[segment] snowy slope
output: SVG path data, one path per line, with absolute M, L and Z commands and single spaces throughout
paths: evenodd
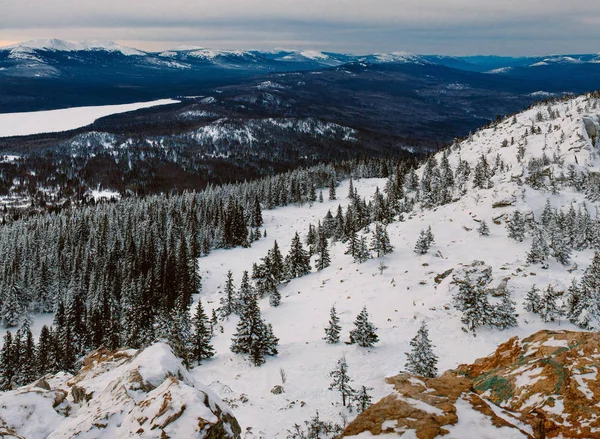
M 277 309 L 270 306 L 266 297 L 260 301 L 263 316 L 280 339 L 279 354 L 260 367 L 254 367 L 242 356 L 231 353 L 229 348 L 238 318 L 233 316 L 216 331 L 213 341 L 217 355 L 191 372 L 196 379 L 204 383 L 231 407 L 247 438 L 284 438 L 295 423 L 302 424 L 318 410 L 322 419 L 341 423 L 352 419 L 357 414 L 343 409 L 338 392 L 327 390 L 331 380 L 329 374 L 340 357 L 346 356 L 354 387 L 367 386 L 374 401 L 390 393 L 391 389 L 384 379 L 403 370 L 410 341 L 422 322 L 426 321 L 439 358 L 438 369 L 442 371 L 487 355 L 512 336 L 525 337 L 541 329 L 578 329 L 567 322 L 544 323 L 538 316 L 525 311 L 522 304 L 525 293 L 534 283 L 543 288 L 551 282 L 558 291 L 566 289 L 572 278 L 579 278 L 591 261 L 592 250 L 573 252 L 571 263 L 566 267 L 550 258 L 547 269 L 526 263 L 526 254 L 531 244 L 530 236 L 520 243 L 507 237 L 505 219 L 516 209 L 539 216 L 547 199 L 558 208 L 585 201 L 584 194 L 567 187 L 555 193 L 545 189 L 534 189 L 525 182 L 528 160 L 546 155 L 557 159 L 550 168 L 555 177 L 572 165 L 573 172 L 587 173 L 600 171 L 598 151 L 588 133 L 593 133 L 600 111 L 594 98 L 580 97 L 548 106 L 541 105 L 479 132 L 449 149 L 449 162 L 455 169 L 460 160 L 468 161 L 473 170 L 483 154 L 492 165 L 498 154 L 506 166 L 492 177 L 493 188 L 475 190 L 470 179 L 463 196 L 456 190 L 453 202 L 433 209 L 423 209 L 418 205 L 401 221 L 390 224 L 387 229 L 395 252 L 357 265 L 345 252 L 346 244 L 336 243 L 331 248 L 332 266 L 279 286 L 283 301 Z M 309 224 L 316 225 L 330 208 L 334 215 L 339 203 L 346 210 L 349 181 L 344 181 L 337 191 L 339 200 L 263 211 L 265 236 L 250 247 L 214 251 L 198 261 L 204 286 L 200 297 L 208 312 L 217 307 L 228 270 L 232 270 L 237 287 L 243 272 L 264 256 L 276 240 L 285 256 L 295 231 L 305 236 Z M 476 259 L 492 266 L 493 287 L 508 277 L 508 288 L 517 304 L 518 327 L 503 331 L 485 327 L 478 329 L 476 337 L 461 330 L 460 313 L 451 306 L 454 287 L 449 276 L 437 283 L 434 277 L 451 269 L 456 272 Z M 344 344 L 355 317 L 366 304 L 381 341 L 373 349 Z M 328 346 L 322 339 L 330 308 L 335 303 L 341 319 L 342 343 Z M 477 425 L 478 434 L 494 437 L 495 428 L 478 419 L 467 419 L 452 431 L 458 437 Z M 427 254 L 417 256 L 413 250 L 420 230 L 432 226 L 435 242 Z M 386 179 L 363 179 L 352 182 L 360 195 L 369 199 L 377 187 L 384 189 Z M 480 237 L 475 229 L 483 219 L 491 229 L 490 237 Z M 284 385 L 284 394 L 273 394 L 270 390 L 276 385 Z M 593 214 L 600 204 L 586 201 L 588 211 Z M 520 163 L 517 157 L 522 150 L 524 156 Z M 536 134 L 531 134 L 532 125 L 536 126 Z M 382 273 L 380 263 L 387 265 Z
M 383 377 L 394 375 L 403 369 L 408 344 L 423 319 L 427 322 L 440 359 L 439 370 L 445 370 L 488 354 L 500 343 L 515 335 L 523 337 L 543 328 L 576 328 L 568 323 L 543 323 L 538 317 L 522 310 L 522 298 L 533 283 L 544 286 L 552 282 L 559 288 L 566 288 L 573 277 L 579 277 L 591 260 L 592 251 L 573 252 L 573 272 L 552 260 L 547 271 L 524 263 L 530 240 L 521 243 L 508 239 L 504 223 L 497 225 L 491 220 L 514 209 L 540 211 L 548 197 L 555 206 L 566 206 L 574 199 L 582 202 L 583 195 L 567 190 L 557 195 L 518 185 L 510 178 L 523 172 L 516 159 L 518 143 L 501 149 L 504 137 L 519 139 L 543 106 L 518 115 L 516 125 L 509 119 L 497 127 L 483 130 L 453 149 L 449 161 L 457 163 L 459 155 L 474 167 L 481 153 L 488 154 L 491 164 L 499 152 L 509 169 L 494 178 L 494 189 L 471 190 L 457 201 L 434 210 L 415 210 L 406 220 L 387 226 L 395 251 L 383 259 L 387 269 L 380 275 L 376 258 L 358 266 L 344 253 L 346 245 L 338 243 L 332 249 L 332 265 L 326 269 L 292 281 L 281 289 L 282 305 L 278 308 L 270 307 L 266 298 L 261 303 L 263 315 L 280 339 L 280 354 L 259 368 L 253 367 L 241 357 L 230 353 L 229 347 L 236 321 L 233 317 L 214 338 L 217 356 L 193 372 L 223 397 L 234 402 L 234 411 L 243 427 L 252 427 L 253 437 L 285 437 L 288 428 L 307 419 L 318 409 L 322 419 L 339 421 L 341 413 L 350 418 L 355 415 L 343 412 L 337 392 L 327 390 L 330 380 L 328 373 L 342 355 L 346 355 L 355 386 L 365 385 L 373 388 L 374 401 L 390 392 Z M 469 264 L 474 260 L 482 260 L 493 267 L 493 285 L 510 276 L 508 286 L 517 304 L 519 327 L 504 331 L 481 328 L 476 337 L 461 330 L 460 315 L 450 304 L 453 291 L 448 278 L 437 285 L 433 278 L 449 269 L 457 269 L 461 263 Z M 309 206 L 287 207 L 263 213 L 268 237 L 257 242 L 249 249 L 220 250 L 199 261 L 204 284 L 202 296 L 209 309 L 217 306 L 227 270 L 232 269 L 238 285 L 243 270 L 250 270 L 277 240 L 285 254 L 295 230 L 305 234 L 309 223 L 316 224 L 328 210 L 337 208 L 338 201 Z M 577 162 L 588 169 L 599 165 L 582 122 L 586 100 L 579 98 L 553 107 L 561 114 L 553 123 L 562 127 L 554 132 L 528 137 L 526 158 L 543 155 L 545 144 L 548 155 L 555 151 L 562 132 L 566 135 L 559 151 L 566 164 Z M 366 304 L 381 340 L 376 347 L 368 349 L 341 344 L 328 346 L 322 339 L 330 307 L 334 302 L 341 315 L 343 341 L 347 340 L 354 318 Z M 437 241 L 427 255 L 418 256 L 412 251 L 419 231 L 431 225 Z M 377 186 L 383 188 L 385 179 L 355 181 L 360 194 L 369 197 Z M 287 374 L 284 395 L 274 395 L 269 392 L 274 385 L 281 384 L 280 368 Z M 479 237 L 475 229 L 482 218 L 491 226 L 490 237 Z M 492 203 L 514 197 L 514 206 L 493 209 Z M 348 185 L 345 181 L 337 193 L 346 195 Z M 342 206 L 348 201 L 342 196 Z
M 56 132 L 65 131 L 82 127 L 93 123 L 96 119 L 113 114 L 117 114 L 154 106 L 171 104 L 180 102 L 178 100 L 168 99 L 162 99 L 154 101 L 119 105 L 113 105 L 90 107 L 78 107 L 65 109 L 34 112 L 18 113 L 6 113 L 0 114 L 0 137 L 18 136 L 52 132 Z

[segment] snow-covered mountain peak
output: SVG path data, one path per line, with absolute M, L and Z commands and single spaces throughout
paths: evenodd
M 366 57 L 366 59 L 371 61 L 383 63 L 408 63 L 429 64 L 429 62 L 424 59 L 420 56 L 415 54 L 403 51 L 396 51 L 389 53 L 375 53 Z
M 0 50 L 9 50 L 13 53 L 23 53 L 35 51 L 61 51 L 65 52 L 86 51 L 96 51 L 119 52 L 124 55 L 131 56 L 133 55 L 142 56 L 146 55 L 146 53 L 136 49 L 120 45 L 111 41 L 89 41 L 73 42 L 56 39 L 37 39 L 23 42 L 12 45 L 1 47 Z

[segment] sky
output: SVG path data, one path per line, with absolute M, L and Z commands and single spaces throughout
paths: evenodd
M 0 46 L 33 39 L 56 38 L 73 41 L 88 40 L 112 40 L 121 44 L 145 50 L 161 50 L 183 46 L 197 46 L 227 49 L 272 49 L 277 48 L 310 49 L 361 54 L 377 52 L 408 51 L 414 53 L 460 55 L 489 54 L 522 56 L 564 53 L 600 53 L 600 3 L 596 0 L 415 0 L 118 0 L 0 0 Z

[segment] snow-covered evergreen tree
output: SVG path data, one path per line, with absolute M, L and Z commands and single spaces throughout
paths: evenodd
M 346 404 L 355 393 L 355 391 L 350 384 L 353 381 L 348 374 L 348 365 L 345 356 L 344 356 L 338 360 L 338 361 L 335 369 L 330 372 L 330 377 L 334 379 L 330 382 L 329 390 L 335 390 L 339 391 L 342 398 L 342 405 L 346 407 Z
M 438 358 L 433 351 L 433 345 L 429 337 L 429 333 L 425 322 L 422 323 L 415 337 L 410 341 L 411 351 L 405 355 L 408 357 L 405 366 L 406 370 L 414 374 L 425 377 L 430 378 L 436 377 L 438 372 L 437 367 Z
M 536 263 L 545 261 L 549 255 L 550 250 L 543 235 L 542 229 L 535 227 L 532 232 L 533 236 L 531 248 L 527 255 L 527 263 Z
M 542 298 L 540 294 L 540 291 L 534 283 L 528 291 L 525 297 L 524 302 L 524 307 L 526 311 L 534 313 L 539 314 L 542 308 Z
M 228 318 L 232 314 L 239 313 L 239 299 L 236 295 L 235 288 L 233 281 L 233 274 L 231 270 L 228 270 L 227 277 L 223 294 L 219 300 L 220 305 L 219 308 L 219 314 L 221 318 Z
M 0 353 L 0 391 L 11 390 L 15 373 L 14 366 L 14 361 L 13 361 L 15 349 L 13 345 L 13 340 L 11 331 L 7 331 L 3 339 L 3 344 Z
M 331 260 L 328 247 L 328 243 L 326 235 L 323 227 L 320 227 L 318 234 L 318 256 L 316 262 L 316 267 L 319 272 L 331 264 Z
M 369 321 L 369 314 L 365 305 L 354 321 L 355 328 L 350 331 L 350 344 L 357 344 L 362 347 L 371 347 L 380 340 L 379 339 L 376 333 L 377 328 Z
M 487 224 L 484 220 L 482 220 L 479 225 L 477 229 L 478 234 L 481 236 L 489 236 L 490 232 L 490 230 Z
M 264 364 L 266 355 L 277 355 L 277 350 L 278 340 L 274 335 L 271 325 L 267 325 L 262 318 L 256 295 L 250 290 L 245 290 L 242 299 L 242 303 L 239 321 L 236 328 L 236 332 L 232 339 L 231 351 L 240 354 L 249 354 L 252 363 L 256 366 Z
M 483 286 L 478 282 L 474 283 L 468 276 L 464 279 L 456 279 L 454 282 L 458 285 L 458 290 L 453 299 L 455 308 L 462 312 L 461 322 L 464 324 L 463 330 L 475 332 L 478 327 L 489 324 L 491 320 L 491 307 L 488 298 L 488 293 Z
M 323 338 L 327 343 L 332 344 L 338 343 L 340 337 L 341 327 L 339 324 L 339 318 L 334 304 L 330 310 L 330 319 L 328 325 L 325 329 L 325 337 Z
M 389 236 L 386 229 L 385 225 L 380 223 L 376 223 L 375 228 L 371 240 L 371 245 L 370 249 L 375 252 L 378 258 L 390 253 L 393 251 L 393 247 L 390 242 Z
M 520 211 L 515 210 L 509 221 L 506 225 L 508 232 L 508 237 L 514 239 L 519 242 L 522 242 L 525 236 L 525 220 L 522 215 Z
M 512 299 L 509 291 L 505 291 L 501 298 L 501 301 L 493 308 L 493 312 L 491 324 L 494 326 L 503 330 L 508 328 L 517 326 L 518 325 L 515 305 L 517 304 Z
M 204 311 L 201 300 L 198 300 L 195 313 L 192 322 L 193 333 L 191 343 L 192 347 L 191 356 L 191 360 L 199 365 L 205 360 L 214 356 L 214 349 L 210 342 L 212 337 L 212 332 L 210 328 L 210 323 L 207 316 Z
M 358 391 L 357 391 L 353 397 L 355 403 L 358 411 L 360 413 L 364 412 L 366 409 L 372 405 L 372 398 L 369 394 L 368 391 L 373 389 L 362 385 Z
M 297 231 L 292 241 L 290 251 L 285 259 L 286 272 L 289 279 L 300 277 L 310 273 L 311 269 L 310 260 L 310 256 L 303 247 Z
M 551 285 L 547 285 L 549 286 L 544 291 L 541 297 L 540 310 L 539 314 L 542 318 L 544 322 L 548 322 L 558 320 L 561 315 L 561 311 L 560 307 L 557 302 L 557 293 Z
M 366 237 L 363 235 L 360 236 L 358 250 L 354 257 L 355 262 L 360 263 L 366 262 L 371 256 L 369 249 L 367 245 Z
M 420 234 L 415 246 L 414 252 L 421 255 L 427 253 L 430 247 L 430 242 L 426 232 L 423 230 L 421 230 Z

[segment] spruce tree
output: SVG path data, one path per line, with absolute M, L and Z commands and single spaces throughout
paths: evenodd
M 362 263 L 367 261 L 371 256 L 369 249 L 367 245 L 366 237 L 363 235 L 360 237 L 358 251 L 354 257 L 354 261 L 358 263 Z
M 11 330 L 7 332 L 4 337 L 2 348 L 0 352 L 0 390 L 3 391 L 11 390 L 15 373 L 13 359 L 13 350 L 14 350 Z
M 455 308 L 462 312 L 461 322 L 464 324 L 463 330 L 475 332 L 478 327 L 489 324 L 491 320 L 491 308 L 488 299 L 488 295 L 483 285 L 478 282 L 474 284 L 467 275 L 465 279 L 453 281 L 458 285 L 458 290 L 453 299 Z
M 430 244 L 430 242 L 425 231 L 421 230 L 420 234 L 415 246 L 414 252 L 421 255 L 425 254 L 429 250 Z
M 435 239 L 433 234 L 431 226 L 428 226 L 427 230 L 425 233 L 429 248 L 431 245 L 431 244 L 435 243 Z
M 534 284 L 528 291 L 524 300 L 524 306 L 525 310 L 532 313 L 539 314 L 542 308 L 542 298 L 540 294 L 540 290 Z
M 438 373 L 437 366 L 438 358 L 433 351 L 433 347 L 434 347 L 429 338 L 429 333 L 425 322 L 422 323 L 416 335 L 410 342 L 411 352 L 407 353 L 407 361 L 405 365 L 406 370 L 414 374 L 425 377 L 430 378 L 436 377 Z
M 232 314 L 239 312 L 239 307 L 238 298 L 236 297 L 235 288 L 233 281 L 233 274 L 231 270 L 228 270 L 227 275 L 224 292 L 220 300 L 219 313 L 222 318 L 228 318 Z
M 271 271 L 277 283 L 284 281 L 285 277 L 285 266 L 284 261 L 279 248 L 277 241 L 275 240 L 273 247 L 269 252 L 268 255 L 271 265 Z
M 350 331 L 350 344 L 357 344 L 362 347 L 373 347 L 379 340 L 375 331 L 377 329 L 369 320 L 369 315 L 365 306 L 357 316 L 354 322 L 355 329 Z
M 493 308 L 492 323 L 490 324 L 503 330 L 508 328 L 518 326 L 517 318 L 515 307 L 515 303 L 512 299 L 509 291 L 505 291 L 501 298 L 501 302 Z
M 490 230 L 487 224 L 484 220 L 482 220 L 479 225 L 477 229 L 478 234 L 481 236 L 489 236 L 490 232 Z
M 51 333 L 48 327 L 44 325 L 41 330 L 36 353 L 36 363 L 35 368 L 38 374 L 41 376 L 53 371 L 52 366 L 53 361 L 52 356 L 52 346 L 53 342 Z
M 292 241 L 290 251 L 285 260 L 285 264 L 288 278 L 291 279 L 303 276 L 310 273 L 311 269 L 309 253 L 304 250 L 298 234 L 297 231 Z
M 348 374 L 348 365 L 345 356 L 338 360 L 336 368 L 330 372 L 330 376 L 334 380 L 330 383 L 329 390 L 336 390 L 340 392 L 343 406 L 346 406 L 346 403 L 355 393 L 354 389 L 349 385 L 353 381 Z
M 239 321 L 236 328 L 236 332 L 232 339 L 231 351 L 238 354 L 249 354 L 252 362 L 255 366 L 259 366 L 265 363 L 265 355 L 276 355 L 277 351 L 278 339 L 274 336 L 271 325 L 267 325 L 262 319 L 256 296 L 252 291 L 247 291 L 242 297 L 242 304 Z
M 514 239 L 519 242 L 523 241 L 525 234 L 525 221 L 522 214 L 517 210 L 516 210 L 511 217 L 509 222 L 507 222 L 508 237 Z
M 351 255 L 355 260 L 360 250 L 360 240 L 356 231 L 353 229 L 350 233 L 348 237 L 348 244 L 347 248 L 345 252 L 346 255 Z
M 36 366 L 36 352 L 34 339 L 28 324 L 21 330 L 24 335 L 24 338 L 19 361 L 20 365 L 17 379 L 20 385 L 25 385 L 34 381 L 38 376 L 38 372 Z
M 204 311 L 201 300 L 199 299 L 194 316 L 192 320 L 192 325 L 193 333 L 191 342 L 192 346 L 191 359 L 198 364 L 201 364 L 203 360 L 209 359 L 214 356 L 214 349 L 210 342 L 212 337 L 212 332 L 210 328 L 210 323 L 207 316 Z
M 533 236 L 531 248 L 527 255 L 527 263 L 535 263 L 542 262 L 546 260 L 549 254 L 549 249 L 547 244 L 544 238 L 543 233 L 541 229 L 536 227 L 533 231 Z
M 277 288 L 275 287 L 274 287 L 269 296 L 269 304 L 274 307 L 278 307 L 280 305 L 281 301 L 281 295 Z
M 14 327 L 19 325 L 25 313 L 24 307 L 20 298 L 20 291 L 16 283 L 13 278 L 8 284 L 1 302 L 0 317 L 3 321 L 6 328 Z
M 318 256 L 316 262 L 316 267 L 318 271 L 320 271 L 327 267 L 331 264 L 331 259 L 329 254 L 328 245 L 328 241 L 323 227 L 319 229 L 318 238 Z
M 368 407 L 372 405 L 372 398 L 369 394 L 368 391 L 373 389 L 362 385 L 360 389 L 356 393 L 353 398 L 355 403 L 357 407 L 357 411 L 360 413 L 364 412 Z
M 390 253 L 393 251 L 393 247 L 390 242 L 389 236 L 386 229 L 385 225 L 380 223 L 376 223 L 374 232 L 372 236 L 370 249 L 375 252 L 378 258 Z
M 561 315 L 561 311 L 557 303 L 557 296 L 556 292 L 552 286 L 548 285 L 541 298 L 541 307 L 539 313 L 542 318 L 544 322 L 548 322 L 558 320 Z
M 323 338 L 327 343 L 332 344 L 338 343 L 340 338 L 341 327 L 339 324 L 339 318 L 334 304 L 330 310 L 330 319 L 328 325 L 325 329 L 325 337 Z
M 329 189 L 329 200 L 332 201 L 336 200 L 336 184 L 334 179 L 332 179 L 330 180 Z

